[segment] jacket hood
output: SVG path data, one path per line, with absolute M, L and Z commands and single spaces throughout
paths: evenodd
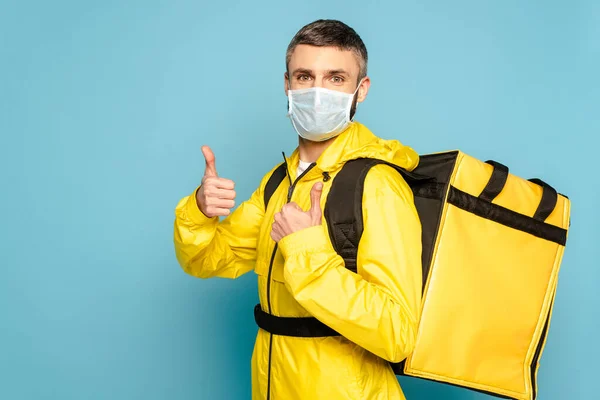
M 321 155 L 316 162 L 318 168 L 324 171 L 330 171 L 340 169 L 342 164 L 350 160 L 361 158 L 371 158 L 380 159 L 399 166 L 409 171 L 413 170 L 417 167 L 419 160 L 418 154 L 411 148 L 402 144 L 397 140 L 388 140 L 377 137 L 364 125 L 358 122 L 352 122 L 346 130 L 337 136 Z M 299 159 L 299 150 L 297 147 L 287 161 L 288 168 L 297 166 Z

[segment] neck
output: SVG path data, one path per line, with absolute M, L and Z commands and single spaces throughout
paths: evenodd
M 300 160 L 310 163 L 316 162 L 317 160 L 325 150 L 327 148 L 333 143 L 335 137 L 321 142 L 316 142 L 310 141 L 300 137 L 299 140 L 299 154 Z

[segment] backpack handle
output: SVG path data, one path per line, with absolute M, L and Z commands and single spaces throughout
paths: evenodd
M 534 214 L 533 218 L 539 221 L 545 221 L 553 211 L 555 208 L 557 203 L 558 197 L 557 191 L 552 187 L 540 179 L 536 178 L 529 179 L 529 181 L 535 184 L 540 185 L 543 189 L 542 197 L 539 205 Z
M 493 166 L 493 170 L 489 180 L 479 197 L 480 198 L 488 202 L 492 202 L 500 193 L 503 189 L 507 181 L 509 170 L 506 166 L 493 160 L 489 160 L 485 162 Z M 558 195 L 555 189 L 540 179 L 536 178 L 531 178 L 529 181 L 542 187 L 543 191 L 541 200 L 534 214 L 533 218 L 539 221 L 543 222 L 546 220 L 556 207 Z
M 498 162 L 491 160 L 487 160 L 486 163 L 493 166 L 493 170 L 489 180 L 487 184 L 479 196 L 479 198 L 483 200 L 491 203 L 500 193 L 503 189 L 507 180 L 509 171 L 508 167 Z

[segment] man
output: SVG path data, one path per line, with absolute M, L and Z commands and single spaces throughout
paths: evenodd
M 367 51 L 361 39 L 353 29 L 338 21 L 319 20 L 302 28 L 291 41 L 287 51 L 284 83 L 292 125 L 299 136 L 299 146 L 286 161 L 287 175 L 265 206 L 265 186 L 275 168 L 266 174 L 251 197 L 232 212 L 236 195 L 233 181 L 218 176 L 211 148 L 202 147 L 207 166 L 200 187 L 177 205 L 174 238 L 177 257 L 185 273 L 202 278 L 216 277 L 235 278 L 254 269 L 257 274 L 261 312 L 280 317 L 315 317 L 340 335 L 319 337 L 297 337 L 275 334 L 259 329 L 252 358 L 252 398 L 258 400 L 405 399 L 389 363 L 402 361 L 414 348 L 421 298 L 421 227 L 410 188 L 399 173 L 388 165 L 378 165 L 369 170 L 364 183 L 363 210 L 364 229 L 358 250 L 356 273 L 349 270 L 333 248 L 322 212 L 331 184 L 346 161 L 362 157 L 379 158 L 412 171 L 418 163 L 417 153 L 396 141 L 381 140 L 353 118 L 357 104 L 365 100 L 371 83 L 367 73 Z

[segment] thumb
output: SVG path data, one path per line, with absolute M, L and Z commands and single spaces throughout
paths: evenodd
M 215 177 L 218 176 L 217 174 L 215 162 L 215 158 L 214 154 L 210 148 L 210 147 L 206 146 L 202 146 L 202 152 L 204 156 L 206 164 L 204 176 L 213 176 Z
M 323 185 L 321 182 L 317 182 L 312 188 L 310 193 L 311 201 L 311 207 L 309 212 L 313 218 L 313 222 L 317 223 L 321 223 L 322 209 L 321 211 L 320 201 L 322 193 Z

